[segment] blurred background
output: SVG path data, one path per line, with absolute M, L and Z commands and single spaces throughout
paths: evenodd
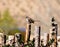
M 48 32 L 48 34 L 51 28 L 51 18 L 54 17 L 55 17 L 55 19 L 58 24 L 58 35 L 60 35 L 60 0 L 0 0 L 0 31 L 5 33 L 8 34 L 9 32 L 9 35 L 11 30 L 13 33 L 14 30 L 18 30 L 15 32 L 19 31 L 17 32 L 22 31 L 25 35 L 26 27 L 26 23 L 27 25 L 26 18 L 24 17 L 28 16 L 33 19 L 35 20 L 39 20 L 40 22 L 37 24 L 41 26 L 41 30 L 42 36 L 44 32 Z M 32 23 L 32 35 L 33 37 L 34 26 Z M 15 33 L 14 31 L 13 35 Z M 11 34 L 12 34 L 12 33 L 11 32 Z

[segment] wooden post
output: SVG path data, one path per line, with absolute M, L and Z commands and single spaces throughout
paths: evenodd
M 25 43 L 29 41 L 30 40 L 31 30 L 31 24 L 28 23 L 27 25 L 26 32 Z
M 55 21 L 54 16 L 52 19 L 52 37 L 54 40 L 54 44 L 53 42 L 54 47 L 57 47 L 57 29 L 58 27 L 56 22 Z
M 44 33 L 44 43 L 43 41 L 44 45 L 45 47 L 47 43 L 47 33 Z
M 4 38 L 3 33 L 0 33 L 0 46 L 2 47 L 4 44 L 3 40 L 4 42 L 3 36 Z
M 4 33 L 4 44 L 6 44 L 6 35 Z
M 27 41 L 27 42 L 30 41 L 31 29 L 31 24 L 29 24 L 28 36 Z
M 39 26 L 35 26 L 35 30 L 34 34 L 35 38 L 35 47 L 40 47 L 40 27 Z

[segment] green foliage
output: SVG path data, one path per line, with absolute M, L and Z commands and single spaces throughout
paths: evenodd
M 20 33 L 20 30 L 16 29 L 10 29 L 8 33 L 8 35 L 14 35 L 16 33 Z
M 14 35 L 16 33 L 21 33 L 22 35 L 20 42 L 20 43 L 23 42 L 24 42 L 25 38 L 25 32 L 23 32 L 17 29 L 16 21 L 14 20 L 10 14 L 9 10 L 7 8 L 3 13 L 3 15 L 0 15 L 4 18 L 0 18 L 0 32 L 2 32 L 8 35 Z M 6 45 L 3 47 L 8 47 L 8 45 Z
M 8 9 L 6 9 L 3 13 L 2 18 L 3 16 L 2 20 L 0 17 L 0 32 L 4 32 L 4 33 L 8 34 L 8 31 L 12 28 L 18 27 L 16 25 L 16 24 L 15 20 L 12 18 L 10 14 Z
M 50 46 L 54 41 L 54 39 L 50 39 L 50 41 L 48 41 L 47 45 Z
M 28 43 L 23 46 L 25 47 L 34 47 L 34 41 L 35 40 L 31 41 L 32 40 L 28 41 Z
M 13 46 L 8 45 L 4 45 L 3 47 L 15 47 L 12 45 Z
M 9 47 L 11 45 L 3 45 L 5 46 L 1 46 L 4 47 Z

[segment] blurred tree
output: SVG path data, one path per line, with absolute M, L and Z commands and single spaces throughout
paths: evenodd
M 24 42 L 25 38 L 25 32 L 20 31 L 18 28 L 17 23 L 16 25 L 16 20 L 14 19 L 13 18 L 10 14 L 9 9 L 6 9 L 3 13 L 3 15 L 0 14 L 0 32 L 2 32 L 8 35 L 14 35 L 16 33 L 21 33 L 22 34 L 21 41 L 22 42 Z
M 8 34 L 9 30 L 12 28 L 16 28 L 17 26 L 16 27 L 16 22 L 12 17 L 10 14 L 8 9 L 6 9 L 3 13 L 2 17 L 4 18 L 0 18 L 0 30 L 1 28 L 0 32 L 4 32 L 4 33 Z M 0 14 L 0 16 L 1 16 L 1 15 Z

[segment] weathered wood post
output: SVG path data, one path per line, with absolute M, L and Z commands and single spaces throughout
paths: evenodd
M 43 41 L 44 45 L 45 46 L 46 46 L 48 41 L 49 41 L 49 38 L 48 33 L 44 33 L 44 43 Z
M 4 46 L 6 43 L 6 35 L 4 33 Z
M 57 34 L 58 30 L 57 32 L 58 28 L 57 30 L 58 26 L 57 23 L 55 21 L 54 16 L 51 21 L 52 21 L 52 27 L 51 34 L 51 38 L 55 40 L 54 41 L 52 45 L 53 47 L 57 47 Z
M 30 41 L 31 29 L 31 23 L 34 23 L 34 20 L 28 17 L 26 17 L 27 25 L 26 32 L 25 43 L 29 41 Z
M 57 37 L 58 47 L 60 47 L 60 36 Z
M 2 33 L 0 33 L 0 47 L 2 47 L 4 44 L 4 38 L 3 40 L 4 34 Z
M 21 36 L 22 37 L 21 33 L 16 33 L 15 36 L 15 47 L 19 47 L 20 43 L 22 43 L 21 40 L 22 40 Z
M 35 35 L 35 47 L 40 47 L 40 33 L 41 27 L 39 26 L 35 26 L 34 37 Z
M 14 35 L 9 35 L 8 38 L 8 42 L 11 47 L 14 41 Z

